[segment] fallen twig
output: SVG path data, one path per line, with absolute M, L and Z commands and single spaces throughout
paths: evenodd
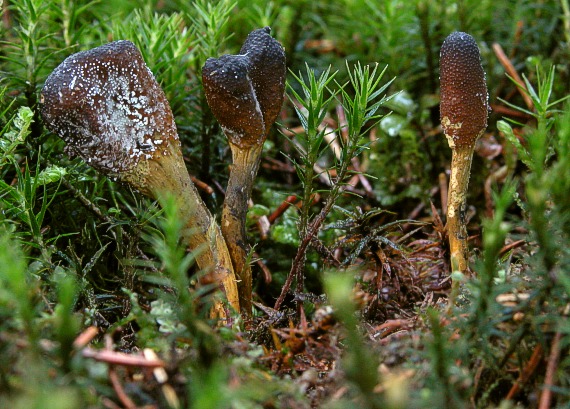
M 555 376 L 559 361 L 560 355 L 560 348 L 561 332 L 557 332 L 554 337 L 552 344 L 551 349 L 548 360 L 547 365 L 544 383 L 544 388 L 541 394 L 538 409 L 549 409 L 551 404 L 552 396 L 552 389 L 554 386 Z
M 521 386 L 527 382 L 530 377 L 534 372 L 536 368 L 541 361 L 543 356 L 543 351 L 542 347 L 539 343 L 535 348 L 531 357 L 523 369 L 518 378 L 512 386 L 508 393 L 506 397 L 507 400 L 512 400 L 516 395 L 519 391 Z
M 113 366 L 110 366 L 108 371 L 109 379 L 118 398 L 124 406 L 128 409 L 136 409 L 137 405 L 132 401 L 126 393 L 115 370 Z
M 411 321 L 407 319 L 394 319 L 392 320 L 388 320 L 379 326 L 377 327 L 377 331 L 374 337 L 380 336 L 380 338 L 384 338 L 393 333 L 400 330 L 409 330 L 411 327 Z
M 506 245 L 501 249 L 499 253 L 501 256 L 511 250 L 521 246 L 527 243 L 527 241 L 525 240 L 519 240 L 514 242 L 513 242 Z
M 546 371 L 544 385 L 544 389 L 540 399 L 538 409 L 546 409 L 550 408 L 552 397 L 552 388 L 554 385 L 554 380 L 558 366 L 560 355 L 560 342 L 562 335 L 561 331 L 557 331 L 552 342 L 550 355 L 549 356 Z M 567 304 L 562 315 L 566 317 L 570 314 L 570 304 Z
M 508 57 L 506 55 L 501 45 L 497 43 L 493 43 L 492 46 L 494 52 L 497 58 L 501 64 L 505 69 L 507 73 L 521 88 L 519 91 L 525 103 L 529 110 L 533 110 L 533 103 L 531 97 L 526 93 L 522 91 L 522 88 L 526 90 L 526 86 Z
M 97 336 L 99 332 L 98 328 L 94 326 L 91 326 L 87 328 L 78 336 L 77 336 L 73 343 L 74 348 L 79 349 L 84 347 L 88 344 Z
M 443 172 L 441 172 L 438 177 L 439 185 L 440 196 L 441 206 L 442 212 L 444 216 L 447 215 L 447 208 L 448 188 L 447 175 Z
M 204 182 L 200 180 L 194 176 L 190 175 L 190 178 L 195 185 L 198 189 L 204 191 L 206 194 L 211 195 L 214 193 L 214 189 L 210 186 Z
M 253 253 L 253 257 L 256 261 L 255 260 L 256 263 L 263 273 L 264 282 L 267 284 L 271 283 L 272 279 L 272 274 L 270 270 L 257 253 Z
M 298 197 L 294 195 L 289 195 L 282 203 L 273 213 L 268 216 L 268 220 L 270 224 L 273 224 L 290 206 L 295 205 L 299 202 L 299 198 Z
M 530 117 L 529 115 L 525 113 L 508 107 L 504 105 L 494 104 L 490 104 L 492 110 L 496 115 L 501 116 L 517 117 L 523 119 L 529 119 Z
M 165 363 L 159 359 L 150 360 L 142 356 L 122 353 L 109 350 L 97 350 L 87 347 L 82 350 L 82 355 L 84 358 L 88 358 L 107 363 L 111 365 L 134 366 L 151 368 L 164 367 Z

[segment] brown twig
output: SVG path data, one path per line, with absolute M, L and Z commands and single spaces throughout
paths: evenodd
M 520 240 L 513 242 L 506 245 L 500 250 L 499 254 L 502 256 L 509 251 L 516 248 L 526 244 L 526 240 Z
M 439 185 L 440 195 L 441 207 L 443 215 L 447 215 L 447 210 L 448 188 L 448 183 L 446 174 L 442 171 L 439 175 Z
M 132 401 L 126 393 L 115 370 L 113 366 L 110 366 L 108 372 L 109 379 L 118 398 L 124 406 L 125 408 L 130 409 L 137 409 L 137 405 Z
M 97 336 L 99 332 L 98 328 L 94 326 L 89 326 L 91 327 L 86 328 L 81 334 L 77 336 L 73 343 L 73 347 L 77 349 L 83 348 L 84 347 L 88 344 Z
M 271 283 L 272 279 L 272 274 L 270 270 L 257 253 L 253 253 L 253 257 L 256 259 L 256 263 L 263 273 L 264 282 L 267 284 Z
M 316 237 L 313 237 L 312 242 L 311 240 L 311 245 L 319 254 L 325 261 L 327 263 L 332 266 L 340 267 L 341 263 L 337 255 L 326 247 L 323 242 Z
M 551 349 L 547 363 L 547 365 L 544 383 L 544 388 L 540 398 L 538 409 L 549 409 L 552 398 L 552 389 L 555 385 L 555 378 L 560 356 L 560 348 L 561 332 L 557 332 L 552 342 Z
M 529 110 L 533 110 L 533 103 L 531 97 L 526 93 L 522 90 L 526 90 L 526 86 L 508 57 L 506 55 L 501 45 L 497 43 L 493 43 L 492 46 L 494 52 L 497 58 L 501 64 L 505 69 L 507 73 L 521 88 L 519 88 L 519 92 Z
M 552 387 L 553 387 L 560 356 L 560 342 L 562 335 L 561 331 L 557 331 L 552 342 L 551 349 L 547 364 L 544 385 L 544 389 L 539 402 L 539 409 L 549 409 L 552 398 Z M 563 316 L 567 317 L 570 312 L 570 304 L 567 304 L 564 311 Z
M 299 198 L 298 197 L 294 195 L 289 195 L 282 203 L 273 213 L 268 216 L 268 220 L 272 225 L 276 220 L 276 219 L 280 217 L 290 206 L 295 205 L 299 202 Z
M 380 336 L 384 338 L 393 333 L 399 330 L 408 330 L 412 328 L 412 324 L 411 320 L 407 319 L 394 319 L 392 320 L 388 320 L 383 324 L 378 327 L 378 331 L 383 331 Z
M 268 170 L 288 174 L 293 174 L 296 172 L 294 167 L 288 163 L 283 162 L 278 160 L 274 158 L 269 157 L 265 156 L 267 157 L 263 157 L 263 162 L 261 167 Z
M 432 248 L 438 247 L 442 244 L 438 242 L 433 242 L 428 244 L 427 244 L 411 252 L 408 256 L 411 256 L 417 254 L 422 253 Z
M 293 261 L 291 269 L 285 283 L 284 282 L 281 293 L 276 302 L 274 308 L 274 309 L 278 311 L 290 289 L 294 278 L 297 282 L 297 287 L 301 287 L 303 282 L 302 273 L 308 247 L 313 237 L 317 234 L 329 211 L 333 203 L 329 198 L 329 199 L 318 215 L 312 220 L 307 229 L 307 231 L 300 244 L 296 255 Z
M 111 365 L 130 366 L 153 368 L 160 367 L 164 367 L 165 363 L 161 360 L 149 360 L 143 356 L 137 355 L 127 354 L 106 349 L 102 350 L 96 350 L 88 347 L 81 350 L 83 358 L 88 358 L 107 363 Z
M 491 108 L 494 113 L 501 116 L 517 117 L 523 119 L 528 119 L 531 117 L 527 114 L 516 110 L 503 105 L 495 104 L 491 104 Z
M 534 372 L 536 368 L 541 361 L 543 356 L 543 351 L 542 347 L 539 343 L 535 348 L 531 357 L 522 371 L 519 376 L 516 382 L 513 384 L 506 397 L 507 400 L 512 400 L 516 395 L 519 391 L 521 386 L 528 381 L 530 377 Z
M 214 193 L 214 189 L 206 183 L 200 180 L 191 174 L 190 177 L 192 181 L 198 189 L 204 191 L 206 194 L 211 195 Z

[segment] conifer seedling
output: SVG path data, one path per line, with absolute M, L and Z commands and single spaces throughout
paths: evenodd
M 440 115 L 442 127 L 452 153 L 451 174 L 448 192 L 447 223 L 452 271 L 458 271 L 464 274 L 469 274 L 468 257 L 467 232 L 465 219 L 466 201 L 472 159 L 476 143 L 486 129 L 489 109 L 486 81 L 478 46 L 471 35 L 461 32 L 454 32 L 445 39 L 440 52 L 440 86 L 441 90 Z
M 61 137 L 67 143 L 66 150 L 71 155 L 78 155 L 90 165 L 102 173 L 118 179 L 153 199 L 162 199 L 169 194 L 176 198 L 180 217 L 186 224 L 181 241 L 191 249 L 196 251 L 196 260 L 199 268 L 212 274 L 225 293 L 231 306 L 239 310 L 236 281 L 228 251 L 220 230 L 199 195 L 189 176 L 182 157 L 179 138 L 171 109 L 163 91 L 146 65 L 139 50 L 130 41 L 117 41 L 93 49 L 72 55 L 63 61 L 47 79 L 41 93 L 40 103 L 41 114 L 47 128 Z M 216 309 L 222 308 L 221 303 L 216 303 Z
M 211 109 L 228 139 L 233 159 L 223 210 L 221 228 L 229 248 L 235 270 L 240 280 L 239 288 L 242 311 L 247 315 L 251 314 L 252 282 L 251 269 L 247 262 L 249 247 L 247 241 L 245 228 L 246 216 L 254 180 L 258 171 L 263 144 L 272 125 L 280 112 L 284 97 L 286 67 L 284 49 L 270 34 L 270 27 L 252 31 L 245 41 L 238 55 L 224 55 L 218 58 L 210 58 L 205 62 L 202 75 L 206 98 Z

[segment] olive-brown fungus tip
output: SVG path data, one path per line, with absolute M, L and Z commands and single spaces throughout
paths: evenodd
M 252 31 L 246 39 L 239 53 L 247 56 L 250 62 L 250 76 L 263 114 L 266 131 L 273 124 L 277 117 L 282 105 L 284 97 L 286 69 L 285 51 L 283 47 L 277 40 L 270 36 L 271 29 L 268 26 L 260 29 Z
M 69 56 L 48 77 L 41 92 L 40 111 L 47 128 L 61 137 L 67 144 L 67 150 L 79 155 L 90 165 L 106 174 L 121 177 L 136 167 L 139 161 L 169 154 L 168 144 L 173 143 L 178 147 L 178 138 L 175 124 L 171 110 L 163 91 L 146 65 L 140 52 L 132 42 L 123 40 L 114 42 Z
M 473 147 L 476 141 L 482 134 L 486 128 L 489 108 L 488 97 L 485 75 L 481 62 L 480 52 L 476 42 L 471 35 L 461 32 L 454 32 L 447 37 L 443 43 L 440 53 L 440 83 L 441 91 L 440 113 L 442 127 L 452 149 L 456 147 Z
M 202 76 L 205 93 L 208 104 L 211 108 L 212 112 L 222 127 L 230 142 L 238 146 L 247 146 L 256 145 L 260 143 L 265 132 L 263 117 L 253 86 L 250 80 L 248 68 L 249 62 L 246 56 L 239 55 L 224 55 L 219 58 L 209 58 L 203 67 Z

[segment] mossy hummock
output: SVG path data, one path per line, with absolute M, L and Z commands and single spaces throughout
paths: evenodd
M 233 307 L 239 309 L 236 281 L 228 251 L 219 228 L 199 196 L 189 176 L 182 157 L 176 126 L 169 104 L 163 91 L 146 65 L 140 52 L 131 41 L 118 41 L 72 55 L 63 61 L 47 79 L 41 93 L 40 110 L 46 127 L 61 137 L 67 143 L 66 150 L 71 156 L 78 155 L 90 165 L 105 174 L 123 181 L 146 195 L 156 199 L 161 199 L 170 194 L 177 199 L 181 220 L 186 222 L 182 240 L 192 249 L 198 250 L 196 258 L 199 267 L 215 276 Z
M 224 55 L 218 58 L 209 58 L 204 65 L 202 75 L 206 98 L 211 109 L 228 139 L 232 154 L 233 164 L 231 170 L 223 208 L 221 228 L 231 253 L 235 271 L 240 279 L 239 289 L 242 311 L 249 316 L 252 306 L 252 282 L 251 269 L 247 262 L 247 256 L 250 249 L 246 239 L 245 225 L 247 210 L 254 180 L 258 171 L 263 144 L 272 125 L 280 112 L 284 97 L 286 68 L 284 48 L 270 34 L 270 27 L 252 31 L 245 41 L 238 55 Z
M 452 151 L 451 175 L 448 193 L 447 225 L 450 247 L 452 271 L 469 272 L 468 261 L 467 232 L 465 222 L 466 199 L 472 159 L 476 143 L 486 129 L 489 109 L 486 81 L 478 46 L 473 37 L 463 32 L 454 32 L 445 39 L 440 52 L 440 86 L 441 90 L 440 117 L 443 130 Z

